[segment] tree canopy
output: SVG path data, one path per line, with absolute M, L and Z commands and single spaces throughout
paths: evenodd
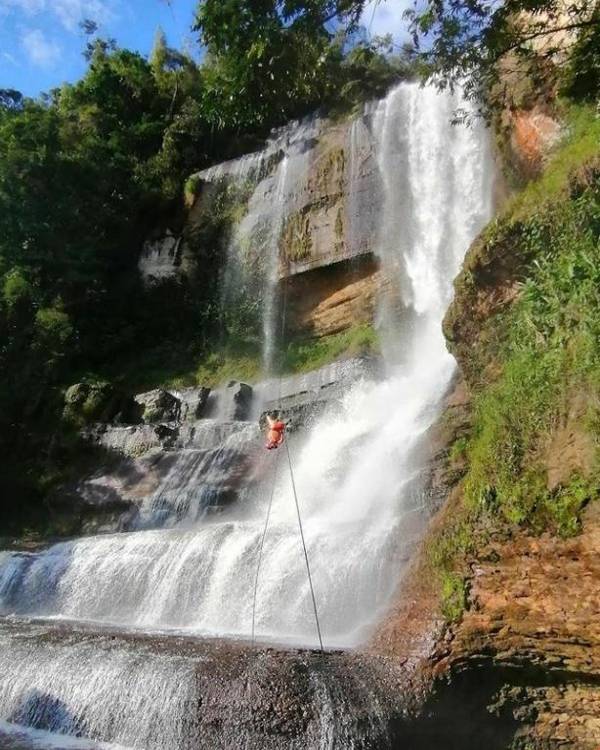
M 462 85 L 468 97 L 480 103 L 482 113 L 487 116 L 500 101 L 510 102 L 516 83 L 527 77 L 533 90 L 555 85 L 557 80 L 572 94 L 592 98 L 597 97 L 600 66 L 600 5 L 594 0 L 510 0 L 499 3 L 494 0 L 428 0 L 424 7 L 417 6 L 406 13 L 414 41 L 434 78 L 440 86 Z M 560 77 L 571 66 L 571 76 Z M 570 62 L 576 57 L 576 72 Z
M 198 7 L 195 27 L 207 52 L 204 81 L 205 85 L 204 100 L 206 113 L 218 128 L 227 120 L 238 129 L 259 128 L 279 123 L 322 105 L 330 100 L 342 72 L 343 54 L 343 33 L 338 35 L 332 25 L 346 33 L 356 26 L 364 2 L 351 0 L 266 0 L 251 3 L 244 0 L 204 0 Z

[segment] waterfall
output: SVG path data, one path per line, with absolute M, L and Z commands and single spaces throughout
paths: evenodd
M 263 315 L 263 364 L 264 372 L 271 376 L 273 372 L 276 339 L 277 305 L 276 291 L 279 278 L 279 242 L 285 214 L 284 210 L 287 204 L 286 200 L 289 192 L 288 177 L 290 173 L 290 158 L 286 155 L 278 167 L 273 200 L 275 211 L 271 221 L 266 254 L 267 266 Z
M 458 97 L 403 82 L 378 104 L 368 108 L 352 130 L 351 182 L 359 179 L 361 155 L 369 141 L 378 167 L 383 196 L 378 201 L 375 249 L 385 278 L 378 319 L 388 371 L 383 381 L 361 380 L 348 389 L 337 412 L 323 415 L 306 436 L 289 437 L 325 647 L 352 646 L 362 641 L 389 604 L 399 576 L 423 525 L 423 439 L 436 417 L 455 368 L 441 333 L 441 320 L 452 294 L 452 281 L 470 242 L 490 217 L 493 173 L 487 133 L 481 124 L 469 129 L 450 124 L 452 110 L 464 105 Z M 35 554 L 0 553 L 0 614 L 80 620 L 158 631 L 248 638 L 256 560 L 268 500 L 272 461 L 285 461 L 281 452 L 261 455 L 258 489 L 218 517 L 199 517 L 194 509 L 192 523 L 67 541 Z M 20 646 L 12 658 L 0 659 L 0 719 L 36 725 L 35 718 L 22 711 L 28 688 L 47 691 L 58 682 L 64 709 L 81 717 L 77 726 L 61 723 L 58 730 L 145 747 L 183 747 L 179 718 L 187 710 L 189 670 L 173 657 L 139 663 L 123 653 L 99 664 L 79 644 L 68 657 L 50 651 L 39 658 Z M 316 634 L 288 472 L 280 463 L 270 528 L 265 543 L 257 603 L 257 634 L 263 640 L 316 646 Z M 264 279 L 263 319 L 266 363 L 272 362 L 277 314 L 276 299 L 280 234 L 306 172 L 306 149 L 285 144 L 275 171 L 251 198 L 248 211 L 235 232 L 231 253 L 246 238 L 262 233 L 269 262 Z M 124 675 L 139 681 L 146 700 L 155 701 L 157 712 L 148 728 L 135 727 L 136 690 Z M 179 501 L 172 475 L 150 509 Z M 365 195 L 351 184 L 349 214 L 358 212 Z M 241 169 L 260 172 L 259 159 L 252 156 Z M 193 482 L 203 458 L 187 465 Z M 72 666 L 79 657 L 87 667 L 75 676 Z M 349 217 L 353 234 L 360 235 L 356 215 Z M 183 502 L 185 512 L 195 501 L 186 496 Z M 138 734 L 153 729 L 155 740 Z
M 345 224 L 346 228 L 345 235 L 346 243 L 349 249 L 355 256 L 359 256 L 365 250 L 369 243 L 369 235 L 376 232 L 377 211 L 373 211 L 369 222 L 369 213 L 366 209 L 370 205 L 374 205 L 378 199 L 378 195 L 369 194 L 368 189 L 373 190 L 373 185 L 366 185 L 363 179 L 363 173 L 372 152 L 372 137 L 365 118 L 360 117 L 353 120 L 349 128 L 346 147 L 348 166 L 348 177 L 346 187 L 347 194 Z
M 381 329 L 388 362 L 404 361 L 429 372 L 436 364 L 449 363 L 441 329 L 441 320 L 450 300 L 453 280 L 468 246 L 492 212 L 492 167 L 488 144 L 481 126 L 473 130 L 449 124 L 454 110 L 462 104 L 456 97 L 442 96 L 432 87 L 420 88 L 405 84 L 392 91 L 388 97 L 380 102 L 373 115 L 373 127 L 380 172 L 383 178 L 384 192 L 378 250 L 385 278 L 393 282 L 387 286 L 380 308 Z
M 183 430 L 182 447 L 175 453 L 176 459 L 157 490 L 143 500 L 137 519 L 137 528 L 167 527 L 189 525 L 206 516 L 208 511 L 239 495 L 240 501 L 250 488 L 248 478 L 257 453 L 258 427 L 252 424 L 245 424 L 241 429 L 239 424 L 207 420 L 192 429 L 187 436 Z
M 240 295 L 240 287 L 247 288 L 249 294 L 260 297 L 262 301 L 261 313 L 264 371 L 268 376 L 273 373 L 275 349 L 278 335 L 278 287 L 281 276 L 280 259 L 280 244 L 285 221 L 297 208 L 300 194 L 305 183 L 309 164 L 310 144 L 321 127 L 321 121 L 315 117 L 291 124 L 281 129 L 271 138 L 263 152 L 210 168 L 198 174 L 201 179 L 210 183 L 224 183 L 245 188 L 249 185 L 253 186 L 243 218 L 235 227 L 227 246 L 223 305 L 237 305 Z M 269 164 L 276 162 L 275 168 L 269 172 Z

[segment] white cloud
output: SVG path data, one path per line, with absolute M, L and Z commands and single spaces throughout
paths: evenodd
M 85 18 L 91 19 L 100 24 L 104 24 L 114 19 L 115 15 L 112 5 L 104 0 L 55 0 L 52 4 L 52 9 L 66 29 L 70 31 L 76 31 L 80 22 Z
M 407 27 L 407 23 L 403 17 L 404 11 L 413 5 L 412 0 L 371 0 L 364 9 L 361 19 L 361 23 L 367 28 L 370 36 L 382 36 L 388 34 L 392 34 L 395 41 L 401 43 L 408 38 Z
M 0 0 L 0 10 L 7 12 L 14 9 L 23 11 L 30 16 L 34 15 L 44 10 L 46 6 L 46 0 Z
M 3 51 L 1 54 L 2 59 L 6 60 L 6 61 L 12 65 L 17 66 L 18 66 L 18 63 L 15 57 L 11 54 L 7 52 Z
M 89 18 L 101 24 L 109 22 L 116 18 L 115 7 L 115 0 L 0 0 L 0 12 L 20 11 L 29 16 L 33 16 L 43 12 L 54 15 L 67 30 L 73 32 L 77 31 L 79 22 L 85 18 Z
M 41 30 L 37 29 L 33 29 L 25 32 L 22 37 L 21 44 L 27 55 L 31 63 L 40 67 L 47 68 L 53 67 L 59 60 L 62 52 L 61 47 L 55 42 L 46 38 Z

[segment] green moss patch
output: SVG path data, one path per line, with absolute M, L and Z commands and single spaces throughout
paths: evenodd
M 343 332 L 316 339 L 305 339 L 289 342 L 283 356 L 283 371 L 288 372 L 306 372 L 323 366 L 338 359 L 377 353 L 379 349 L 378 336 L 373 326 L 369 324 L 359 324 Z

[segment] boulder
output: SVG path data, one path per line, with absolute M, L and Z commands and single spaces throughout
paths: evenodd
M 113 385 L 107 382 L 85 383 L 75 383 L 68 388 L 65 394 L 63 415 L 65 419 L 78 425 L 83 425 L 101 421 L 109 422 L 118 414 L 122 406 L 123 396 L 117 392 Z
M 253 390 L 250 385 L 236 381 L 230 381 L 227 385 L 220 393 L 218 411 L 220 419 L 224 421 L 245 421 L 249 419 L 252 402 Z
M 114 425 L 96 424 L 81 431 L 82 437 L 90 444 L 99 447 L 112 456 L 125 456 L 131 458 L 137 458 L 155 450 L 170 450 L 178 438 L 179 430 L 178 426 L 160 424 Z
M 169 422 L 176 421 L 180 418 L 181 408 L 181 401 L 172 394 L 162 389 L 155 389 L 144 393 L 136 395 L 134 399 L 141 411 L 141 417 L 144 423 Z
M 211 391 L 210 388 L 202 387 L 195 388 L 194 387 L 183 389 L 177 392 L 177 396 L 181 402 L 180 417 L 181 422 L 194 422 L 202 417 Z

